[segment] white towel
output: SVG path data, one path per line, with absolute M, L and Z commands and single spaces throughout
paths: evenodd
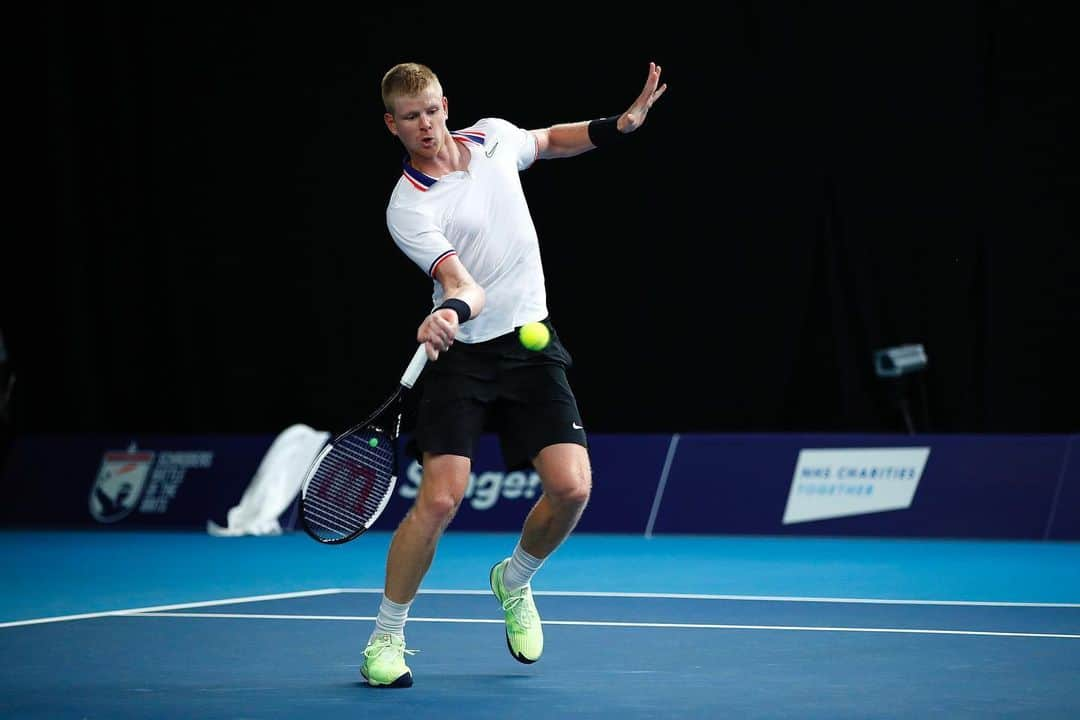
M 207 532 L 213 536 L 279 535 L 282 531 L 278 518 L 291 504 L 299 492 L 304 475 L 311 463 L 330 437 L 330 433 L 316 430 L 304 424 L 295 424 L 280 433 L 269 448 L 237 506 L 230 509 L 227 515 L 227 527 L 222 527 L 211 520 L 207 521 Z

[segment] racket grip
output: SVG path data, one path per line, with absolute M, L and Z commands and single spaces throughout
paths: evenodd
M 424 344 L 420 344 L 417 349 L 412 359 L 401 378 L 400 384 L 407 389 L 411 389 L 425 366 L 428 360 Z

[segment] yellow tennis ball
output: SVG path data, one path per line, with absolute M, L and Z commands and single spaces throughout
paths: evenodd
M 519 331 L 519 338 L 522 345 L 526 348 L 533 351 L 539 351 L 544 349 L 550 340 L 550 333 L 546 325 L 540 322 L 532 322 L 522 325 Z

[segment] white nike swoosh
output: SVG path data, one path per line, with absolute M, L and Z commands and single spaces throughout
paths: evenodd
M 572 428 L 575 429 L 584 429 L 583 426 L 575 422 L 572 422 Z

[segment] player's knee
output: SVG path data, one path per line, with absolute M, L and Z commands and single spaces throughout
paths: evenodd
M 543 481 L 545 495 L 554 503 L 567 506 L 584 506 L 588 501 L 591 490 L 591 471 L 588 456 L 582 447 L 570 444 L 560 444 L 545 448 L 539 454 L 534 463 Z
M 567 501 L 576 505 L 584 506 L 589 500 L 591 493 L 591 479 L 586 471 L 578 477 L 576 481 L 568 492 Z
M 427 524 L 436 528 L 445 528 L 455 515 L 468 487 L 469 477 L 469 459 L 449 456 L 425 456 L 424 472 L 420 490 L 413 507 L 413 512 Z
M 546 489 L 547 494 L 554 500 L 561 504 L 584 506 L 588 501 L 591 491 L 591 474 L 586 466 L 575 466 L 559 476 L 555 482 L 550 483 L 550 487 Z
M 457 510 L 462 499 L 449 492 L 439 492 L 424 494 L 417 498 L 415 510 L 418 514 L 432 522 L 444 527 L 451 521 Z

